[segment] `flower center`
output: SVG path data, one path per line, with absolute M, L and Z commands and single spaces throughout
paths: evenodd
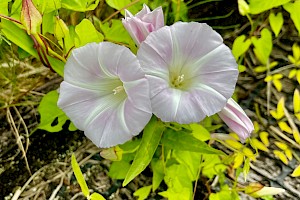
M 119 85 L 121 86 L 117 86 L 117 87 L 113 89 L 113 94 L 115 95 L 123 91 L 124 89 L 123 85 Z
M 172 79 L 171 80 L 171 85 L 176 88 L 180 88 L 183 84 L 184 78 L 184 74 L 182 74 L 180 75 L 176 77 L 176 76 Z

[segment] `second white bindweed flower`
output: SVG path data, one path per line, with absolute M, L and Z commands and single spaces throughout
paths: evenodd
M 137 56 L 145 72 L 150 85 L 150 95 L 153 113 L 163 121 L 168 122 L 177 122 L 183 124 L 198 122 L 207 116 L 213 115 L 225 107 L 227 101 L 233 94 L 238 75 L 237 65 L 233 56 L 229 48 L 224 44 L 221 36 L 208 25 L 194 22 L 188 23 L 178 22 L 170 26 L 166 26 L 149 34 L 147 38 L 142 42 L 138 51 Z

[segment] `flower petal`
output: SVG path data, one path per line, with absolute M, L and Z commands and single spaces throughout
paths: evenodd
M 106 42 L 98 44 L 93 43 L 74 50 L 67 63 L 65 71 L 65 79 L 61 84 L 58 105 L 79 129 L 84 131 L 85 135 L 95 143 L 98 147 L 109 147 L 126 142 L 136 135 L 139 134 L 151 118 L 152 112 L 149 94 L 149 85 L 144 73 L 140 66 L 136 56 L 128 49 L 122 46 Z

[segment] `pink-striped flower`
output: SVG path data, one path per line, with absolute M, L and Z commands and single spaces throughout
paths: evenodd
M 127 10 L 125 10 L 125 19 L 121 19 L 124 26 L 129 33 L 132 38 L 138 46 L 144 41 L 149 34 L 150 33 L 164 26 L 164 18 L 162 8 L 160 7 L 157 8 L 151 12 L 149 8 L 146 4 L 143 4 L 143 9 L 134 16 Z
M 168 122 L 177 122 L 183 124 L 198 122 L 208 116 L 212 115 L 220 111 L 225 106 L 227 101 L 233 94 L 238 74 L 237 65 L 230 49 L 224 44 L 221 36 L 208 25 L 194 22 L 186 23 L 182 22 L 178 22 L 170 26 L 166 26 L 149 34 L 138 50 L 137 56 L 145 72 L 150 85 L 150 95 L 153 113 L 163 121 Z
M 233 130 L 239 137 L 242 142 L 244 142 L 249 136 L 250 138 L 251 133 L 254 129 L 254 125 L 253 124 L 241 107 L 231 98 L 230 98 L 227 103 L 226 105 L 218 114 L 223 121 L 227 124 L 229 128 Z
M 99 147 L 109 147 L 126 142 L 141 132 L 150 119 L 152 115 L 151 105 L 149 97 L 149 85 L 144 73 L 135 55 L 126 47 L 107 42 L 98 43 L 91 43 L 77 49 L 74 49 L 65 66 L 64 75 L 64 80 L 61 84 L 58 105 L 68 116 L 78 129 L 83 130 L 86 136 L 95 144 Z

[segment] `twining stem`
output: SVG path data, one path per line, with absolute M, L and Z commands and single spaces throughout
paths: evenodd
M 119 10 L 115 12 L 108 17 L 101 22 L 104 23 L 108 21 L 109 20 L 122 11 L 135 4 L 139 2 L 141 0 L 136 0 L 128 4 Z
M 44 48 L 47 52 L 48 53 L 60 60 L 64 62 L 66 62 L 66 59 L 55 52 L 48 46 L 46 46 L 44 42 L 41 38 L 39 34 L 33 34 L 33 36 L 42 48 L 43 50 Z
M 0 14 L 0 18 L 2 18 L 16 23 L 21 25 L 23 24 L 19 21 L 13 18 Z

